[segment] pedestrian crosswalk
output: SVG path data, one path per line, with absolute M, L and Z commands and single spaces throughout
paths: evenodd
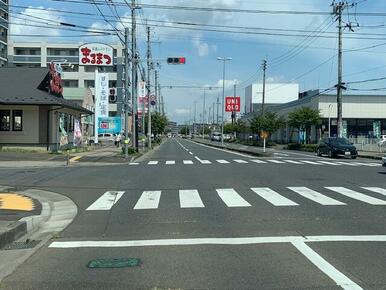
M 194 160 L 189 159 L 185 160 L 167 160 L 163 161 L 157 160 L 152 160 L 144 162 L 132 162 L 128 164 L 134 166 L 143 164 L 148 165 L 192 165 L 197 164 L 195 165 L 231 164 L 268 164 L 287 165 L 291 164 L 296 165 L 315 165 L 319 166 L 323 165 L 336 166 L 348 166 L 359 167 L 363 166 L 370 167 L 378 167 L 382 165 L 379 163 L 371 162 L 335 161 L 327 161 L 318 159 L 310 160 L 302 160 L 298 159 L 294 160 L 284 159 L 231 159 L 227 160 L 223 159 L 211 160 L 204 160 L 199 158 L 196 155 Z
M 308 187 L 284 187 L 280 189 L 274 189 L 267 187 L 250 187 L 252 188 L 238 190 L 231 188 L 223 188 L 201 191 L 194 189 L 160 190 L 150 190 L 135 192 L 135 190 L 126 192 L 124 191 L 108 191 L 104 193 L 87 207 L 85 211 L 109 211 L 119 202 L 136 197 L 129 210 L 145 210 L 158 209 L 161 203 L 170 204 L 177 207 L 176 203 L 169 199 L 179 199 L 179 208 L 183 209 L 192 208 L 200 208 L 213 207 L 213 202 L 229 208 L 236 208 L 253 207 L 261 204 L 265 204 L 276 207 L 298 207 L 303 205 L 307 201 L 319 206 L 347 206 L 356 202 L 377 206 L 386 206 L 386 189 L 378 187 L 359 187 L 354 189 L 343 187 L 320 187 L 316 190 Z M 163 202 L 163 193 L 166 195 Z M 126 194 L 127 198 L 121 198 Z M 139 197 L 136 193 L 140 193 Z

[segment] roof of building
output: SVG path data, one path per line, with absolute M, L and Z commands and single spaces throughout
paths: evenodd
M 48 92 L 38 88 L 46 78 L 48 73 L 48 68 L 42 68 L 7 67 L 0 69 L 0 104 L 7 105 L 56 105 L 89 114 L 93 114 L 94 113 L 69 100 L 49 94 Z

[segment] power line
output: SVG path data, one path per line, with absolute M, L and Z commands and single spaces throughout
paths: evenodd
M 386 77 L 381 77 L 383 78 L 375 78 L 371 79 L 363 80 L 358 81 L 346 82 L 346 84 L 353 84 L 362 83 L 373 82 L 382 80 L 386 80 Z

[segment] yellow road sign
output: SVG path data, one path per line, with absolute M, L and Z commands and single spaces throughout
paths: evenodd
M 268 138 L 268 133 L 266 131 L 262 131 L 260 134 L 260 137 L 264 139 Z
M 28 197 L 15 193 L 0 193 L 0 210 L 15 210 L 28 211 L 32 211 L 34 208 L 34 204 L 32 199 Z

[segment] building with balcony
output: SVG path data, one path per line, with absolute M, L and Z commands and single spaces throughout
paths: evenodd
M 84 96 L 85 90 L 90 89 L 94 95 L 95 71 L 95 67 L 89 66 L 78 66 L 79 59 L 78 48 L 84 43 L 67 43 L 29 42 L 17 42 L 10 40 L 8 43 L 8 66 L 13 67 L 46 67 L 52 61 L 64 63 L 62 66 L 63 70 L 62 78 L 64 90 L 64 98 L 73 99 L 75 91 L 79 93 L 79 97 Z M 122 77 L 123 69 L 122 46 L 118 45 L 112 45 L 114 49 L 114 65 L 110 67 L 104 67 L 103 70 L 109 74 L 109 88 L 116 88 L 117 95 L 116 99 L 111 99 L 109 106 L 109 115 L 113 117 L 121 115 L 122 109 Z M 66 90 L 66 88 L 76 88 L 84 90 Z M 72 95 L 65 95 L 70 92 Z
M 8 41 L 9 17 L 9 4 L 10 0 L 0 0 L 0 67 L 6 66 L 7 62 L 7 45 Z

